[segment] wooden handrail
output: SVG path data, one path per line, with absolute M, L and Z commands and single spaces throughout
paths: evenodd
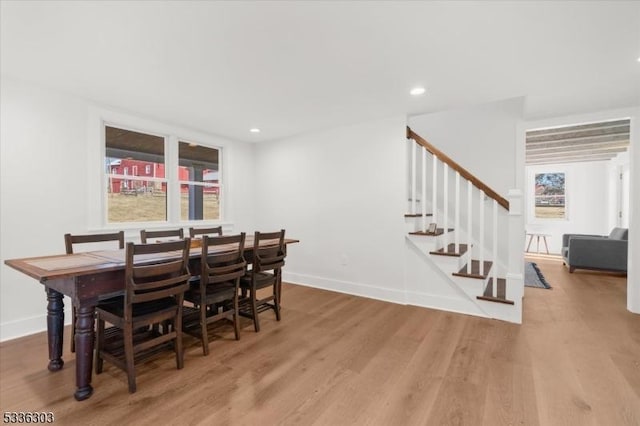
M 415 140 L 420 145 L 427 149 L 432 154 L 456 171 L 460 173 L 461 176 L 469 181 L 478 188 L 484 191 L 485 194 L 492 199 L 498 202 L 498 204 L 508 211 L 509 209 L 509 202 L 486 184 L 465 169 L 445 154 L 415 132 L 409 127 L 407 125 L 407 138 Z

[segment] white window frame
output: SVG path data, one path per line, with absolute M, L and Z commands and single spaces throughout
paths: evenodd
M 224 186 L 227 181 L 224 166 L 226 159 L 226 141 L 206 134 L 119 112 L 98 107 L 89 107 L 88 138 L 91 142 L 88 149 L 88 164 L 97 166 L 88 167 L 89 192 L 87 198 L 87 206 L 89 223 L 88 228 L 93 231 L 106 230 L 133 230 L 159 228 L 170 228 L 192 226 L 227 225 L 225 209 L 227 195 Z M 107 215 L 107 192 L 104 187 L 108 174 L 105 164 L 106 147 L 105 134 L 106 125 L 107 126 L 163 137 L 165 141 L 165 178 L 158 178 L 139 176 L 143 180 L 159 180 L 167 182 L 167 220 L 148 222 L 125 222 L 109 223 Z M 193 141 L 199 145 L 219 150 L 219 168 L 219 220 L 182 220 L 180 208 L 180 185 L 178 173 L 178 141 Z M 127 179 L 135 178 L 128 174 Z

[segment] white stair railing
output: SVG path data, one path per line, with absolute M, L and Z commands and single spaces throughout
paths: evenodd
M 418 182 L 421 182 L 421 201 L 420 210 L 422 231 L 427 232 L 429 220 L 428 221 L 426 204 L 428 183 L 427 176 L 428 171 L 427 163 L 431 154 L 432 168 L 431 194 L 432 198 L 431 222 L 438 223 L 438 194 L 442 189 L 443 211 L 442 224 L 445 234 L 443 239 L 445 248 L 449 242 L 447 231 L 449 227 L 449 164 L 440 161 L 437 155 L 431 153 L 424 147 L 410 139 L 411 146 L 411 215 L 418 215 L 417 202 Z M 497 260 L 499 255 L 498 228 L 498 204 L 497 200 L 492 200 L 491 243 L 490 259 L 493 265 L 489 274 L 485 265 L 487 255 L 485 248 L 485 237 L 487 224 L 485 223 L 486 195 L 483 190 L 478 189 L 478 204 L 477 213 L 474 215 L 473 194 L 474 185 L 471 180 L 465 180 L 467 185 L 466 192 L 467 200 L 466 204 L 467 216 L 466 232 L 468 248 L 471 249 L 473 238 L 473 218 L 478 216 L 478 247 L 474 251 L 478 257 L 480 275 L 489 275 L 493 279 L 492 296 L 496 296 L 498 269 Z M 454 245 L 456 254 L 460 252 L 461 218 L 461 174 L 456 169 L 455 174 L 454 201 Z M 443 173 L 443 182 L 440 188 L 438 184 L 438 171 L 439 163 L 442 163 Z M 420 170 L 418 170 L 418 160 L 420 160 Z
M 445 235 L 436 241 L 448 248 L 450 242 L 456 253 L 460 253 L 462 243 L 467 243 L 467 249 L 479 263 L 477 274 L 488 278 L 482 280 L 481 295 L 485 294 L 492 297 L 498 297 L 498 278 L 500 266 L 500 250 L 499 237 L 501 232 L 498 206 L 504 207 L 509 214 L 509 230 L 503 230 L 511 236 L 517 218 L 521 222 L 521 213 L 511 212 L 509 203 L 492 190 L 418 135 L 409 130 L 408 134 L 415 139 L 408 139 L 412 145 L 410 156 L 411 168 L 411 213 L 415 216 L 421 216 L 421 222 L 416 222 L 426 234 L 430 223 L 437 223 L 436 229 L 444 229 Z M 507 283 L 511 282 L 522 283 L 522 272 L 515 273 L 516 256 L 510 253 L 511 247 L 515 246 L 510 236 L 509 241 L 509 250 L 504 250 Z M 504 295 L 508 299 L 517 299 L 523 291 L 511 289 L 511 293 Z M 455 179 L 454 188 L 449 188 L 449 169 L 454 169 Z M 453 224 L 454 234 L 449 237 L 448 232 L 450 220 Z M 467 269 L 469 273 L 473 273 L 471 257 L 469 257 Z M 478 192 L 478 208 L 473 203 L 476 188 Z M 442 167 L 442 184 L 439 184 L 438 167 Z M 431 208 L 428 212 L 426 200 L 431 195 Z M 462 195 L 466 181 L 466 206 Z M 488 280 L 493 281 L 489 291 L 485 287 Z M 479 227 L 474 236 L 475 221 Z M 466 213 L 466 228 L 462 224 Z M 451 219 L 448 213 L 454 208 Z M 430 183 L 426 173 L 431 173 Z M 431 166 L 426 165 L 431 158 Z M 490 198 L 491 207 L 486 201 Z M 439 201 L 443 205 L 438 208 Z M 419 155 L 417 148 L 422 150 Z M 484 262 L 492 265 L 487 267 Z M 431 218 L 426 217 L 431 212 Z M 492 218 L 486 218 L 489 213 Z M 420 206 L 416 205 L 420 199 Z M 463 231 L 466 237 L 462 236 Z

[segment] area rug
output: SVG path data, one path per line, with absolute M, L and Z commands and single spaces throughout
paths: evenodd
M 546 280 L 544 276 L 538 267 L 536 263 L 530 262 L 525 262 L 524 272 L 525 270 L 524 279 L 525 286 L 530 287 L 549 289 L 552 287 Z

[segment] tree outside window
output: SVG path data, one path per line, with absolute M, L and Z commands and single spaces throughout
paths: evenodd
M 542 219 L 562 219 L 566 218 L 565 174 L 557 172 L 555 173 L 543 173 L 535 174 L 535 217 Z

